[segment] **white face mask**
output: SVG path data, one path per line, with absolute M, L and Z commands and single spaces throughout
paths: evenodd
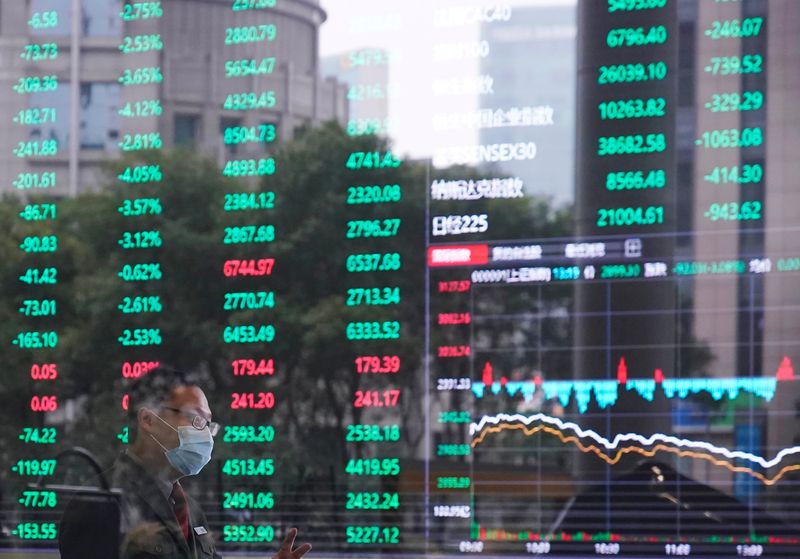
M 182 426 L 175 428 L 156 414 L 153 414 L 179 434 L 179 446 L 172 449 L 166 449 L 151 433 L 151 436 L 165 452 L 166 458 L 175 469 L 185 475 L 196 475 L 210 461 L 213 449 L 213 438 L 208 427 L 199 430 L 191 426 Z

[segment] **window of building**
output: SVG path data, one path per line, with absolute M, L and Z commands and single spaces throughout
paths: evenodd
M 189 147 L 196 145 L 199 139 L 200 127 L 200 119 L 199 115 L 189 114 L 179 114 L 174 115 L 174 145 Z
M 56 95 L 46 92 L 39 92 L 30 94 L 28 108 L 47 109 L 57 116 L 53 119 L 49 119 L 45 122 L 33 126 L 30 130 L 30 139 L 45 139 L 56 140 L 64 150 L 68 144 L 70 139 L 69 133 L 70 119 L 70 100 L 69 95 Z M 62 82 L 58 85 L 68 92 L 71 84 L 67 82 Z
M 80 141 L 81 149 L 88 149 L 117 150 L 120 132 L 119 112 L 120 94 L 120 86 L 116 84 L 102 83 L 82 83 L 80 90 Z
M 122 19 L 119 14 L 122 10 L 122 0 L 81 0 L 81 27 L 83 36 L 88 37 L 114 37 L 121 36 L 122 32 Z

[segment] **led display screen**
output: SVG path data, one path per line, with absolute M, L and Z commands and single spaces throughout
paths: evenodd
M 211 462 L 182 484 L 207 515 L 207 530 L 220 554 L 270 555 L 293 525 L 320 555 L 457 555 L 591 557 L 800 557 L 800 397 L 794 367 L 800 363 L 800 159 L 799 2 L 792 0 L 453 0 L 386 2 L 359 0 L 0 0 L 0 193 L 0 553 L 57 553 L 61 518 L 69 502 L 97 477 L 86 455 L 106 471 L 134 440 L 128 387 L 160 365 L 187 371 L 205 394 L 219 428 Z

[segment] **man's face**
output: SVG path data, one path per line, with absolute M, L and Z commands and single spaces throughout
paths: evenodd
M 195 416 L 199 416 L 211 422 L 212 416 L 207 399 L 203 391 L 198 386 L 180 386 L 174 390 L 169 400 L 165 402 L 160 410 L 155 410 L 161 417 L 165 421 L 175 428 L 182 426 L 192 426 L 192 422 Z M 162 422 L 156 422 L 161 424 L 161 429 L 158 429 L 158 425 L 154 425 L 159 432 L 155 435 L 167 449 L 178 447 L 179 443 L 178 433 Z
M 194 429 L 193 420 L 198 416 L 210 422 L 212 415 L 205 395 L 199 387 L 190 385 L 184 385 L 176 388 L 168 399 L 161 403 L 158 407 L 150 408 L 142 408 L 139 412 L 138 423 L 139 435 L 136 439 L 136 443 L 143 445 L 142 450 L 148 449 L 140 458 L 149 463 L 153 469 L 160 471 L 168 469 L 174 471 L 166 456 L 164 451 L 173 449 L 179 446 L 180 441 L 177 429 L 184 426 Z

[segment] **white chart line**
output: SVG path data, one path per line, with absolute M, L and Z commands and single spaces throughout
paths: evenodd
M 658 442 L 670 443 L 676 446 L 703 450 L 724 456 L 732 460 L 737 459 L 743 459 L 758 464 L 764 468 L 768 468 L 778 465 L 785 457 L 800 453 L 800 446 L 794 446 L 783 449 L 772 459 L 768 460 L 764 458 L 750 453 L 739 451 L 733 451 L 723 447 L 719 447 L 704 441 L 695 441 L 658 433 L 648 437 L 633 433 L 618 434 L 610 441 L 592 430 L 585 430 L 573 422 L 566 422 L 554 417 L 542 413 L 529 416 L 518 414 L 499 414 L 492 416 L 485 416 L 477 423 L 470 424 L 470 435 L 473 436 L 481 431 L 488 425 L 497 425 L 501 423 L 522 423 L 528 426 L 535 422 L 539 422 L 553 425 L 562 430 L 570 430 L 582 438 L 590 438 L 608 450 L 616 450 L 621 443 L 632 441 L 637 442 L 643 446 L 651 446 Z

